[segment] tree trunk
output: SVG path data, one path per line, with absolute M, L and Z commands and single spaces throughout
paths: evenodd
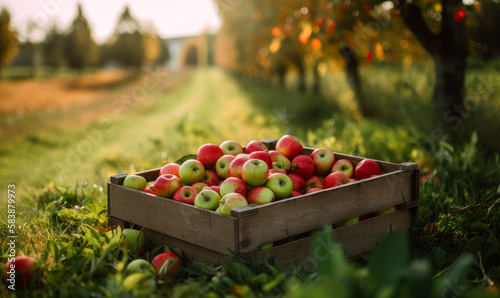
M 354 92 L 356 98 L 361 112 L 364 117 L 368 117 L 372 115 L 369 108 L 367 106 L 362 87 L 361 83 L 361 79 L 359 73 L 359 63 L 356 55 L 353 49 L 345 44 L 340 47 L 340 52 L 345 61 L 345 69 L 347 76 L 348 82 L 351 88 Z

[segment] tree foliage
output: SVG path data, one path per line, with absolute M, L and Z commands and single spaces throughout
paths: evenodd
M 3 7 L 0 13 L 0 69 L 5 66 L 8 65 L 12 58 L 17 54 L 19 43 L 17 33 L 11 27 L 11 17 L 9 12 Z

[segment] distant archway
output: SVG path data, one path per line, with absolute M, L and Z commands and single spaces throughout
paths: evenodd
M 191 45 L 187 50 L 184 62 L 183 64 L 187 66 L 197 66 L 198 64 L 198 50 L 196 46 L 195 45 Z

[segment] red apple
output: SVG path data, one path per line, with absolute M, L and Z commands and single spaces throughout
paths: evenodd
M 194 187 L 190 186 L 183 186 L 176 191 L 173 196 L 173 200 L 181 202 L 192 205 L 194 205 L 194 200 L 196 197 L 198 193 Z
M 220 157 L 216 163 L 215 168 L 217 174 L 221 179 L 225 179 L 229 177 L 229 167 L 231 163 L 236 157 L 233 155 L 222 155 L 224 156 Z
M 268 203 L 275 201 L 275 195 L 272 190 L 266 187 L 265 187 L 260 186 L 253 189 L 249 192 L 247 196 L 247 200 L 248 204 L 258 204 L 260 205 Z
M 313 176 L 306 180 L 306 191 L 310 190 L 308 189 L 316 188 L 323 189 L 323 184 L 318 176 L 313 175 Z
M 269 176 L 273 174 L 279 173 L 286 174 L 288 173 L 286 171 L 281 169 L 281 170 L 279 169 L 273 168 L 269 170 Z
M 4 271 L 4 278 L 5 282 L 7 288 L 14 290 L 22 290 L 27 288 L 30 284 L 35 276 L 37 271 L 36 266 L 37 261 L 33 258 L 28 256 L 18 256 L 8 260 L 5 264 Z
M 380 175 L 381 173 L 381 169 L 377 162 L 371 159 L 365 159 L 358 163 L 355 169 L 355 178 L 359 180 L 368 178 L 373 175 Z
M 255 141 L 250 141 L 245 148 L 245 151 L 243 151 L 247 154 L 249 154 L 256 151 L 265 151 L 267 152 L 268 150 L 267 145 L 266 147 L 263 143 L 253 140 Z
M 352 178 L 351 177 L 350 182 L 357 182 L 358 180 L 354 178 Z
M 331 172 L 340 172 L 344 173 L 347 177 L 352 178 L 354 173 L 354 168 L 352 164 L 349 160 L 345 159 L 339 159 L 341 160 L 337 160 L 333 165 L 331 169 Z
M 222 149 L 218 146 L 214 144 L 208 144 L 210 143 L 202 145 L 198 150 L 197 153 L 197 159 L 204 165 L 205 169 L 213 169 L 217 161 L 220 157 L 224 155 Z
M 285 156 L 277 151 L 273 150 L 269 151 L 269 154 L 273 163 L 273 168 L 275 163 L 280 164 L 282 169 L 283 167 L 286 172 L 290 171 L 291 165 L 291 161 Z
M 292 191 L 292 197 L 301 196 L 302 194 L 300 192 L 296 191 Z
M 151 263 L 157 274 L 161 280 L 165 280 L 172 276 L 176 273 L 182 270 L 182 266 L 183 266 L 182 262 L 178 256 L 170 252 L 166 252 L 168 253 L 163 253 L 158 255 L 154 257 Z
M 314 173 L 314 162 L 310 156 L 304 155 L 299 155 L 292 159 L 291 173 L 297 174 L 301 176 L 302 178 L 307 179 L 311 177 Z
M 179 171 L 180 165 L 176 163 L 167 163 L 169 164 L 165 164 L 160 170 L 160 171 L 159 175 L 168 174 L 172 174 L 179 177 Z
M 202 182 L 207 184 L 209 186 L 213 186 L 218 185 L 219 179 L 219 178 L 216 173 L 212 170 L 207 170 L 206 169 L 204 178 Z
M 243 153 L 243 147 L 238 142 L 231 140 L 227 140 L 223 142 L 222 142 L 219 147 L 220 147 L 224 155 L 230 155 L 235 156 L 241 153 Z
M 320 175 L 325 175 L 329 174 L 332 167 L 335 161 L 335 157 L 333 153 L 329 150 L 325 148 L 319 148 L 314 150 L 311 154 L 311 158 L 313 159 L 315 171 L 314 170 L 315 175 L 322 176 Z
M 241 170 L 244 163 L 249 160 L 248 156 L 237 156 L 230 164 L 228 173 L 230 177 L 232 177 L 241 178 Z
M 300 176 L 292 173 L 288 175 L 289 177 L 292 181 L 293 187 L 293 191 L 298 191 L 296 192 L 302 193 L 304 192 L 306 187 L 306 183 L 304 179 Z
M 279 139 L 276 145 L 276 151 L 280 152 L 281 153 L 289 159 L 291 160 L 295 158 L 297 156 L 302 154 L 303 152 L 303 147 L 301 143 L 294 137 L 290 135 L 285 135 Z
M 244 196 L 246 195 L 248 189 L 247 185 L 242 179 L 234 177 L 230 177 L 227 179 L 221 184 L 220 189 L 220 193 L 221 197 L 222 197 L 229 193 L 234 193 L 232 192 L 238 193 Z
M 220 195 L 220 186 L 211 186 L 210 188 L 215 191 Z
M 155 181 L 154 185 L 154 189 L 155 195 L 167 198 L 172 198 L 174 194 L 182 185 L 180 178 L 174 175 L 170 174 L 166 174 L 159 176 Z
M 154 195 L 155 195 L 154 188 L 154 186 L 149 186 L 151 187 L 146 187 L 143 191 L 149 194 Z
M 243 166 L 241 170 L 241 174 L 243 181 L 250 185 L 255 186 L 260 186 L 265 184 L 268 178 L 269 174 L 269 169 L 266 163 L 259 159 L 249 159 Z
M 316 192 L 322 190 L 321 188 L 311 188 L 307 190 L 306 193 L 311 193 Z
M 272 167 L 272 161 L 270 156 L 269 153 L 268 153 L 264 151 L 255 151 L 251 153 L 250 152 L 249 159 L 259 159 L 265 162 L 270 170 Z
M 324 189 L 326 189 L 338 186 L 345 184 L 350 183 L 350 180 L 344 173 L 340 172 L 334 172 L 325 177 L 323 184 Z
M 209 186 L 205 183 L 201 182 L 197 182 L 192 185 L 192 186 L 196 191 L 198 194 L 204 187 L 208 187 Z
M 374 215 L 373 213 L 368 213 L 363 215 L 362 214 L 359 218 L 359 221 L 363 221 L 371 218 L 375 216 Z

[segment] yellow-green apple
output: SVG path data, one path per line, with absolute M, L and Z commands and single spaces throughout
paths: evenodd
M 224 155 L 230 155 L 235 156 L 241 153 L 243 153 L 243 147 L 238 142 L 231 140 L 227 140 L 223 142 L 222 142 L 219 147 L 220 147 Z
M 292 181 L 286 174 L 278 173 L 276 174 L 270 175 L 265 185 L 268 188 L 272 191 L 275 195 L 276 200 L 278 200 L 290 197 L 293 189 L 293 185 Z
M 371 159 L 363 159 L 361 162 L 356 165 L 355 170 L 354 169 L 356 179 L 360 180 L 368 178 L 373 175 L 380 175 L 381 173 L 381 169 L 377 162 Z
M 289 159 L 292 160 L 297 156 L 303 154 L 303 147 L 301 143 L 294 137 L 290 135 L 283 135 L 278 141 L 276 145 L 276 151 L 280 152 L 281 153 Z
M 194 201 L 198 193 L 194 187 L 190 186 L 183 186 L 177 190 L 174 194 L 173 196 L 173 200 L 180 202 L 186 203 L 187 204 L 194 205 Z
M 205 170 L 205 174 L 204 178 L 202 182 L 207 184 L 209 186 L 213 186 L 218 185 L 219 179 L 216 172 L 212 170 Z
M 247 156 L 237 156 L 230 164 L 228 172 L 229 176 L 232 177 L 241 178 L 241 170 L 244 163 L 249 160 L 249 157 Z
M 314 163 L 311 157 L 306 155 L 299 155 L 292 159 L 291 173 L 297 174 L 301 176 L 302 178 L 307 179 L 311 177 L 314 173 Z
M 179 177 L 184 185 L 191 185 L 197 182 L 203 181 L 205 174 L 205 169 L 203 163 L 198 160 L 190 159 L 183 162 L 179 169 Z
M 199 160 L 204 165 L 205 169 L 213 169 L 217 161 L 220 157 L 224 155 L 222 149 L 217 145 L 208 143 L 199 147 L 197 153 L 197 160 Z
M 37 272 L 36 264 L 37 262 L 35 259 L 29 256 L 18 256 L 9 259 L 5 264 L 4 269 L 4 279 L 8 288 L 18 290 L 22 290 L 27 288 L 32 282 Z
M 270 156 L 269 153 L 268 153 L 264 151 L 255 151 L 251 153 L 250 152 L 249 159 L 259 159 L 265 161 L 269 169 L 273 168 L 272 167 L 272 161 Z
M 293 191 L 298 191 L 296 192 L 302 193 L 304 192 L 306 187 L 306 183 L 304 179 L 300 176 L 296 174 L 290 173 L 288 175 L 291 180 L 293 184 Z
M 346 220 L 345 220 L 341 222 L 334 224 L 335 228 L 338 228 L 347 226 L 352 224 L 360 222 L 359 221 L 359 217 L 358 217 L 350 219 Z
M 154 186 L 154 191 L 157 196 L 159 196 L 167 198 L 172 198 L 175 192 L 181 187 L 182 187 L 182 183 L 180 178 L 174 175 L 170 174 L 166 174 L 159 176 L 156 180 Z
M 217 174 L 221 179 L 225 179 L 229 177 L 229 167 L 231 163 L 236 157 L 233 155 L 222 155 L 224 156 L 220 157 L 216 163 L 215 169 Z
M 377 216 L 383 215 L 393 212 L 397 210 L 396 206 L 393 206 L 388 208 L 380 210 L 374 212 L 374 215 Z
M 354 168 L 352 164 L 349 160 L 345 159 L 340 159 L 335 162 L 332 167 L 331 170 L 332 174 L 334 172 L 340 172 L 344 173 L 347 177 L 352 178 L 354 173 Z
M 172 174 L 178 176 L 179 176 L 179 171 L 180 165 L 176 163 L 167 163 L 169 164 L 165 164 L 160 170 L 160 175 L 165 174 Z
M 139 273 L 148 273 L 155 274 L 155 270 L 153 266 L 147 261 L 143 259 L 136 259 L 129 263 L 126 268 L 125 271 L 126 274 Z
M 144 233 L 140 231 L 133 229 L 123 229 L 122 233 L 124 237 L 123 245 L 129 250 L 136 252 L 138 255 L 142 255 L 146 250 L 146 239 Z
M 317 188 L 317 187 L 315 188 L 311 188 L 306 191 L 306 193 L 311 193 L 316 192 L 322 190 L 322 188 Z
M 311 154 L 311 158 L 313 159 L 315 172 L 314 170 L 314 172 L 316 176 L 326 175 L 330 173 L 333 165 L 335 161 L 335 157 L 332 151 L 329 150 L 325 148 L 319 148 L 314 150 Z
M 192 186 L 196 191 L 198 194 L 204 187 L 208 187 L 209 186 L 205 183 L 201 182 L 197 182 L 192 185 Z
M 266 187 L 260 186 L 255 188 L 248 192 L 247 199 L 248 204 L 258 204 L 260 205 L 268 203 L 275 201 L 275 196 L 273 191 Z
M 231 215 L 231 214 L 230 210 L 236 208 L 246 206 L 248 205 L 246 198 L 242 195 L 238 193 L 231 193 L 224 195 L 220 201 L 219 205 L 218 210 L 219 213 L 227 215 Z
M 156 181 L 148 181 L 146 185 L 146 188 L 153 186 L 154 186 L 154 182 Z
M 134 189 L 143 191 L 146 188 L 147 182 L 145 178 L 141 176 L 133 174 L 130 174 L 126 176 L 123 182 L 123 186 Z
M 278 163 L 281 164 L 282 168 L 284 168 L 286 172 L 290 171 L 291 165 L 291 161 L 285 156 L 279 152 L 274 150 L 270 150 L 272 151 L 269 151 L 269 154 L 273 163 L 273 167 L 274 167 L 274 163 Z
M 326 176 L 323 182 L 323 186 L 325 190 L 326 189 L 338 186 L 345 184 L 350 183 L 350 180 L 344 173 L 340 172 L 333 172 Z
M 250 159 L 242 165 L 241 173 L 242 179 L 248 184 L 254 186 L 260 186 L 265 184 L 268 178 L 269 173 L 269 169 L 266 163 L 259 159 Z
M 300 192 L 296 191 L 292 191 L 292 196 L 291 194 L 292 197 L 301 196 L 302 194 Z
M 232 193 L 238 193 L 244 196 L 246 195 L 248 189 L 247 185 L 242 179 L 234 177 L 229 177 L 221 184 L 220 189 L 220 193 L 221 197 L 223 197 L 227 194 Z
M 215 191 L 211 189 L 206 189 L 199 192 L 194 201 L 194 206 L 204 209 L 212 210 L 216 210 L 219 205 L 219 201 L 221 200 L 221 196 Z
M 165 252 L 167 253 L 162 253 L 154 257 L 151 263 L 156 273 L 161 280 L 166 280 L 178 272 L 182 270 L 183 265 L 181 260 L 176 254 L 169 252 Z
M 307 179 L 306 182 L 306 193 L 309 189 L 316 188 L 323 189 L 323 184 L 321 180 L 318 176 L 314 175 Z
M 258 249 L 258 251 L 260 251 L 272 248 L 273 246 L 273 242 L 265 244 L 259 246 Z
M 154 185 L 147 187 L 143 190 L 143 191 L 149 194 L 154 195 L 155 195 L 154 189 Z
M 266 146 L 262 143 L 258 141 L 252 140 L 254 141 L 250 141 L 245 148 L 245 151 L 243 151 L 247 154 L 249 154 L 255 151 L 266 151 L 267 153 L 268 149 L 267 146 Z

